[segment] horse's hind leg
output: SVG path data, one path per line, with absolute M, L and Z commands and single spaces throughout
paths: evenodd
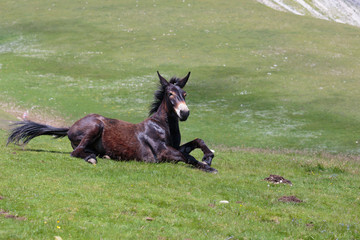
M 74 157 L 83 158 L 87 162 L 94 164 L 97 162 L 96 157 L 98 154 L 92 146 L 101 136 L 103 128 L 103 125 L 101 121 L 96 121 L 95 123 L 89 124 L 80 128 L 77 126 L 72 127 L 69 132 L 69 138 L 72 143 L 74 150 L 70 155 Z
M 179 147 L 179 151 L 181 152 L 186 156 L 192 157 L 190 154 L 190 152 L 197 148 L 200 148 L 204 154 L 203 159 L 202 157 L 202 162 L 210 166 L 211 166 L 212 160 L 214 157 L 214 153 L 210 150 L 202 139 L 196 138 L 196 139 L 183 145 Z

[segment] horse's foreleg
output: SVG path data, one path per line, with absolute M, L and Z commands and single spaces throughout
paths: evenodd
M 218 171 L 207 164 L 202 162 L 197 161 L 195 158 L 188 154 L 186 156 L 181 152 L 171 147 L 169 147 L 160 152 L 159 158 L 163 161 L 179 162 L 180 161 L 190 164 L 199 169 L 208 172 L 217 173 Z
M 179 151 L 183 153 L 186 156 L 191 156 L 190 153 L 192 151 L 197 148 L 200 148 L 204 154 L 203 159 L 202 157 L 202 162 L 210 166 L 211 166 L 212 160 L 214 157 L 214 153 L 210 150 L 202 139 L 196 138 L 196 139 L 183 145 L 179 147 Z
M 207 164 L 203 162 L 201 162 L 197 160 L 192 156 L 191 155 L 187 155 L 186 157 L 187 161 L 186 163 L 193 165 L 195 167 L 207 172 L 215 173 L 219 172 L 216 169 L 211 167 Z

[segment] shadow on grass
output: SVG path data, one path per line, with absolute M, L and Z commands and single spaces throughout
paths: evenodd
M 70 155 L 71 152 L 63 151 L 48 150 L 38 149 L 22 149 L 22 151 L 29 152 L 35 152 L 44 153 L 42 152 L 49 153 L 64 154 Z

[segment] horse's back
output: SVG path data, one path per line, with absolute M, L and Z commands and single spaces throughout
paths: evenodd
M 92 126 L 96 126 L 100 127 L 104 130 L 111 131 L 109 132 L 120 131 L 128 131 L 136 127 L 136 125 L 125 121 L 114 119 L 108 118 L 98 114 L 89 114 L 75 122 L 72 126 L 71 125 L 70 131 L 76 132 L 75 131 L 83 130 L 86 128 L 91 128 Z

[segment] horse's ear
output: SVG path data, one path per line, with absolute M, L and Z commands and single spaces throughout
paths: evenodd
M 159 71 L 157 71 L 158 76 L 159 76 L 160 83 L 163 87 L 167 87 L 165 86 L 169 85 L 168 81 L 163 77 L 160 75 Z
M 181 88 L 183 88 L 186 84 L 189 78 L 191 72 L 189 72 L 184 78 L 177 81 L 176 85 L 180 87 Z

